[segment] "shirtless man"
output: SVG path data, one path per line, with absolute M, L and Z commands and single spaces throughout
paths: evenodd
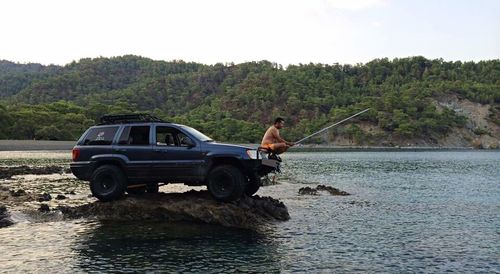
M 284 124 L 284 119 L 279 117 L 275 119 L 274 124 L 268 128 L 264 135 L 261 143 L 261 147 L 269 149 L 276 154 L 280 154 L 286 152 L 290 147 L 296 144 L 293 142 L 289 142 L 280 137 L 279 129 L 283 128 Z

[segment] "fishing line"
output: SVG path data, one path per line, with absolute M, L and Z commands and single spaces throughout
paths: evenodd
M 316 132 L 301 139 L 295 142 L 295 144 L 298 144 L 304 141 L 305 140 L 310 138 L 318 134 L 335 126 L 340 124 L 357 116 L 369 110 L 371 108 L 368 108 L 355 114 L 336 123 L 326 127 Z

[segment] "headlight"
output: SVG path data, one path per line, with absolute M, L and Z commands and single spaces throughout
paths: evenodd
M 256 150 L 247 150 L 246 152 L 248 156 L 252 159 L 257 159 L 257 155 L 258 151 Z

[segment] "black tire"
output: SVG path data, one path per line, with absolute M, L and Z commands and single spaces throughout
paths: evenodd
M 261 180 L 262 179 L 253 177 L 254 178 L 249 178 L 247 185 L 245 187 L 245 194 L 250 197 L 251 196 L 255 194 L 259 189 L 261 185 Z
M 226 202 L 233 201 L 240 198 L 243 193 L 244 189 L 245 182 L 245 178 L 241 171 L 234 166 L 228 165 L 221 165 L 213 168 L 208 177 L 207 184 L 208 189 L 211 195 L 217 200 Z
M 127 193 L 133 195 L 141 195 L 145 193 L 146 191 L 146 186 L 141 186 L 139 187 L 133 187 L 127 188 Z
M 150 193 L 158 193 L 159 191 L 159 187 L 158 183 L 150 183 L 152 184 L 147 184 L 146 189 L 147 192 Z
M 93 173 L 90 182 L 90 188 L 93 196 L 97 198 L 101 201 L 111 201 L 120 198 L 124 194 L 127 184 L 127 180 L 124 174 L 120 168 L 116 166 L 112 165 L 104 165 L 97 168 Z

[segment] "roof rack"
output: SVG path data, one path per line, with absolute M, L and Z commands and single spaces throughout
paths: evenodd
M 100 124 L 98 125 L 117 124 L 121 124 L 147 122 L 162 122 L 167 123 L 167 121 L 165 121 L 159 118 L 146 113 L 140 113 L 138 114 L 133 114 L 111 115 L 106 115 L 101 117 L 100 120 Z

